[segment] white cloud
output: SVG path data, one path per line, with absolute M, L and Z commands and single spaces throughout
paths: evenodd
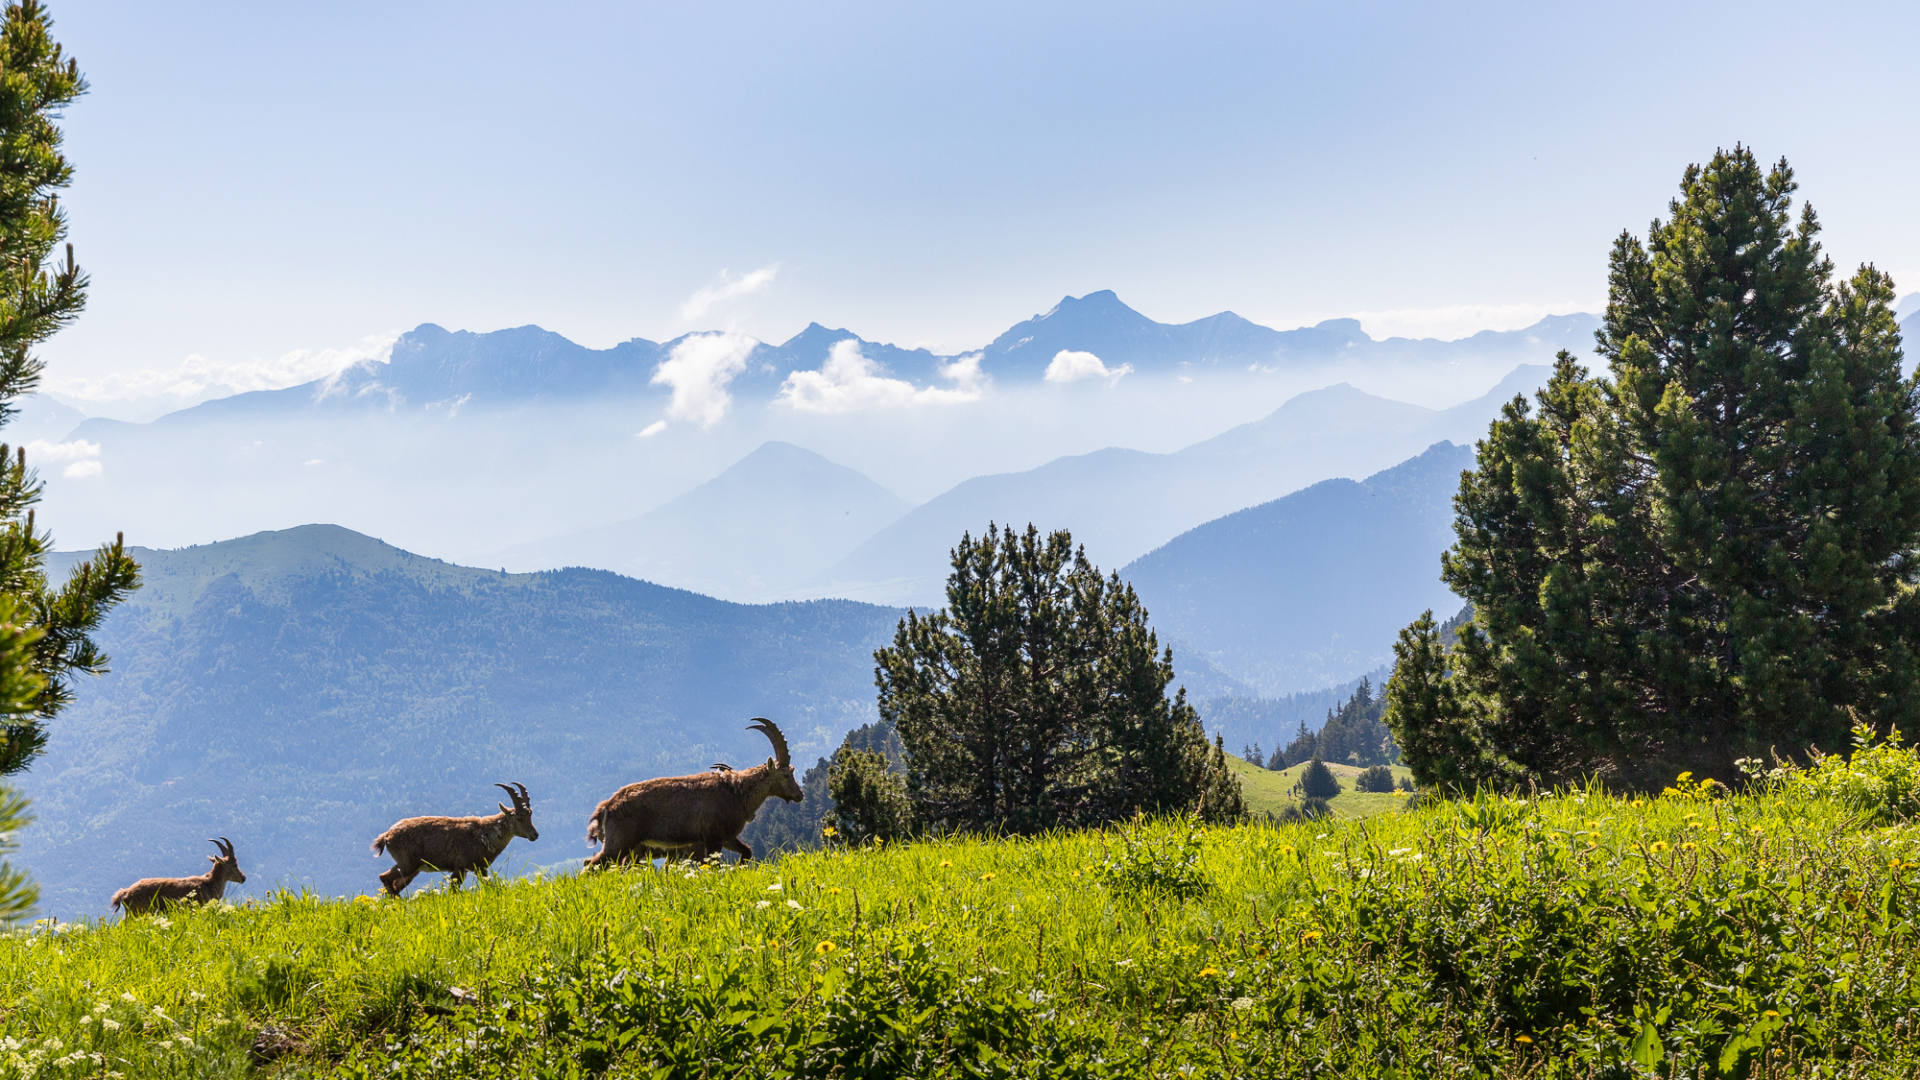
M 817 371 L 793 371 L 779 390 L 778 400 L 799 411 L 822 413 L 843 413 L 922 405 L 962 404 L 980 399 L 985 383 L 979 371 L 979 354 L 962 357 L 943 367 L 940 376 L 956 385 L 950 388 L 914 386 L 910 381 L 886 376 L 879 364 L 863 355 L 858 341 L 850 338 L 835 342 L 824 365 Z
M 1375 339 L 1391 337 L 1430 338 L 1457 340 L 1485 330 L 1515 330 L 1530 326 L 1549 315 L 1601 311 L 1604 303 L 1571 301 L 1557 304 L 1469 304 L 1423 308 L 1407 308 L 1357 312 L 1353 317 L 1360 321 L 1365 332 Z
M 70 479 L 81 479 L 102 475 L 103 467 L 100 458 L 101 447 L 97 442 L 78 440 L 57 443 L 42 439 L 29 441 L 25 448 L 29 464 L 65 465 L 61 475 Z
M 770 264 L 734 279 L 726 270 L 721 270 L 717 284 L 703 287 L 692 294 L 679 308 L 682 320 L 698 319 L 718 304 L 759 291 L 774 280 L 778 271 L 778 264 Z
M 110 401 L 157 398 L 174 399 L 183 405 L 249 391 L 281 389 L 314 380 L 330 378 L 357 364 L 388 361 L 398 333 L 371 334 L 353 345 L 337 348 L 292 350 L 275 357 L 222 362 L 193 353 L 171 367 L 126 369 L 99 376 L 47 380 L 47 390 L 88 401 Z
M 1056 383 L 1069 383 L 1086 379 L 1104 379 L 1111 387 L 1132 370 L 1131 364 L 1123 364 L 1116 368 L 1108 368 L 1100 358 L 1091 352 L 1072 350 L 1059 350 L 1049 363 L 1044 376 L 1046 381 Z
M 671 387 L 672 394 L 667 417 L 710 427 L 723 418 L 732 400 L 726 385 L 745 368 L 748 356 L 759 343 L 747 335 L 735 333 L 711 333 L 687 336 L 672 348 L 668 358 L 660 363 L 651 379 L 652 383 Z
M 649 439 L 665 431 L 668 425 L 667 420 L 657 420 L 636 433 L 636 438 Z

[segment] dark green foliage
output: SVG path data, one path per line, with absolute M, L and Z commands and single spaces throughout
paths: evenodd
M 62 134 L 55 119 L 87 89 L 76 64 L 51 37 L 46 11 L 34 0 L 8 5 L 0 29 L 0 426 L 17 413 L 17 400 L 37 388 L 43 366 L 34 349 L 77 317 L 84 305 L 87 281 L 67 246 L 63 262 L 49 263 L 67 232 L 56 194 L 71 182 L 72 167 L 61 152 Z M 105 672 L 107 659 L 90 637 L 107 611 L 138 584 L 138 570 L 117 539 L 78 567 L 62 585 L 51 585 L 43 568 L 52 538 L 36 526 L 33 509 L 42 489 L 23 449 L 0 444 L 0 776 L 22 772 L 46 745 L 45 723 L 71 701 L 73 676 Z M 34 890 L 0 862 L 0 924 L 21 916 L 33 903 Z M 11 845 L 10 834 L 26 823 L 24 804 L 0 787 L 0 851 Z
M 1372 678 L 1362 677 L 1347 697 L 1327 709 L 1319 731 L 1310 731 L 1304 720 L 1299 721 L 1298 728 L 1292 739 L 1262 764 L 1277 770 L 1313 758 L 1361 766 L 1393 763 L 1399 759 L 1399 750 L 1383 720 L 1386 703 L 1385 695 L 1375 693 Z
M 1289 756 L 1287 740 L 1291 733 L 1320 727 L 1329 711 L 1338 711 L 1359 686 L 1360 678 L 1337 686 L 1274 697 L 1258 697 L 1241 690 L 1223 694 L 1215 693 L 1204 696 L 1197 707 L 1206 730 L 1223 735 L 1229 742 L 1273 739 L 1273 744 L 1260 764 L 1276 770 L 1304 760 L 1312 754 L 1311 746 L 1297 757 Z M 1197 681 L 1191 655 L 1183 652 L 1177 659 L 1180 681 L 1192 694 Z M 1362 677 L 1381 687 L 1390 674 L 1390 667 L 1383 665 Z
M 1680 196 L 1643 241 L 1623 233 L 1611 252 L 1608 309 L 1598 340 L 1611 377 L 1593 377 L 1564 353 L 1534 409 L 1517 398 L 1492 426 L 1456 498 L 1456 543 L 1443 560 L 1445 580 L 1475 608 L 1456 648 L 1440 651 L 1429 619 L 1403 633 L 1388 713 L 1409 761 L 1424 784 L 1562 782 L 1590 774 L 1630 788 L 1657 788 L 1682 771 L 1726 777 L 1737 757 L 1845 747 L 1852 714 L 1911 726 L 1920 707 L 1920 598 L 1914 590 L 1920 541 L 1920 442 L 1914 382 L 1903 377 L 1891 282 L 1872 266 L 1835 282 L 1810 207 L 1793 214 L 1794 179 L 1784 162 L 1766 170 L 1742 147 L 1686 171 Z
M 1209 746 L 1183 691 L 1166 696 L 1173 674 L 1170 650 L 1162 650 L 1133 591 L 1116 576 L 1103 577 L 1063 531 L 1044 536 L 1031 525 L 1023 533 L 993 526 L 980 539 L 965 535 L 952 553 L 946 608 L 927 617 L 912 611 L 899 623 L 893 645 L 875 653 L 880 714 L 895 725 L 908 755 L 907 785 L 920 826 L 932 830 L 1034 832 L 1117 821 L 1135 814 L 1201 814 L 1214 821 L 1242 815 L 1237 781 L 1226 767 L 1223 746 Z
M 1391 769 L 1383 765 L 1375 765 L 1367 768 L 1360 773 L 1355 782 L 1356 790 L 1362 792 L 1384 793 L 1395 790 L 1395 781 Z
M 1296 785 L 1299 793 L 1305 799 L 1320 799 L 1327 800 L 1338 796 L 1342 789 L 1337 778 L 1320 759 L 1314 758 L 1309 763 Z
M 833 808 L 825 820 L 837 832 L 840 842 L 857 845 L 877 840 L 892 841 L 908 838 L 913 830 L 913 815 L 904 780 L 886 756 L 876 751 L 843 749 L 835 755 L 829 772 L 829 791 Z

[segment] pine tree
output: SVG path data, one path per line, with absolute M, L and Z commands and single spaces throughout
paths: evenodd
M 1161 648 L 1133 591 L 1116 576 L 1103 578 L 1063 530 L 1043 537 L 1032 525 L 1022 533 L 993 526 L 978 539 L 965 535 L 952 553 L 946 608 L 926 617 L 910 611 L 898 626 L 893 645 L 875 653 L 880 714 L 895 726 L 908 756 L 907 787 L 920 826 L 934 830 L 1004 831 L 1026 834 L 1050 828 L 1111 822 L 1135 814 L 1200 812 L 1217 821 L 1239 816 L 1238 782 L 1227 768 L 1224 747 L 1209 743 L 1183 690 L 1166 695 L 1173 676 L 1170 651 Z
M 856 846 L 873 840 L 890 841 L 905 839 L 913 832 L 913 813 L 902 778 L 891 770 L 889 760 L 879 752 L 867 750 L 843 750 L 835 755 L 830 768 L 828 785 L 833 807 L 826 818 L 842 842 Z
M 1316 757 L 1311 759 L 1296 785 L 1299 793 L 1303 799 L 1316 799 L 1327 800 L 1338 796 L 1342 790 L 1338 779 L 1320 758 Z
M 71 166 L 60 151 L 62 137 L 55 120 L 86 88 L 77 66 L 51 37 L 49 19 L 37 0 L 7 6 L 0 28 L 0 426 L 16 415 L 18 399 L 36 389 L 43 365 L 33 349 L 75 318 L 84 305 L 86 282 L 68 245 L 62 261 L 50 263 L 67 232 L 56 194 L 71 181 Z M 109 608 L 137 585 L 137 568 L 119 541 L 103 547 L 57 588 L 49 584 L 43 567 L 52 539 L 37 527 L 32 509 L 42 490 L 23 450 L 0 445 L 0 776 L 21 772 L 46 744 L 45 724 L 69 701 L 75 674 L 104 672 L 106 660 L 89 637 Z M 30 887 L 0 864 L 0 920 L 18 916 L 32 900 Z M 0 788 L 0 846 L 24 821 L 24 805 Z
M 1667 222 L 1655 221 L 1644 242 L 1624 233 L 1611 251 L 1608 306 L 1598 342 L 1612 377 L 1594 377 L 1563 353 L 1535 408 L 1517 398 L 1492 426 L 1456 499 L 1456 543 L 1443 560 L 1443 577 L 1474 609 L 1456 647 L 1441 653 L 1429 618 L 1408 630 L 1390 693 L 1389 721 L 1422 783 L 1563 782 L 1591 774 L 1626 787 L 1659 787 L 1680 770 L 1725 777 L 1741 755 L 1844 749 L 1851 714 L 1911 726 L 1920 707 L 1920 603 L 1915 591 L 1920 530 L 1920 433 L 1915 382 L 1903 377 L 1891 282 L 1871 265 L 1836 283 L 1810 207 L 1793 214 L 1794 179 L 1784 161 L 1767 170 L 1739 146 L 1687 171 Z

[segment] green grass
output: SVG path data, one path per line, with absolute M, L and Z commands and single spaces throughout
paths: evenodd
M 1700 789 L 1644 802 L 1579 791 L 1531 800 L 1485 798 L 1362 819 L 1194 831 L 1178 821 L 1028 840 L 951 841 L 811 854 L 745 869 L 645 871 L 513 882 L 362 904 L 283 895 L 123 924 L 85 924 L 0 935 L 0 1076 L 841 1076 L 1763 1077 L 1920 1076 L 1920 830 L 1886 809 L 1905 806 L 1884 782 L 1814 786 L 1796 779 L 1772 794 L 1711 799 Z M 256 1067 L 248 1048 L 265 1029 L 284 1056 Z M 1893 776 L 1912 802 L 1920 769 Z
M 1241 780 L 1248 810 L 1254 814 L 1279 813 L 1298 805 L 1299 801 L 1292 791 L 1308 765 L 1304 762 L 1281 770 L 1268 770 L 1251 764 L 1235 756 L 1228 755 L 1228 766 Z M 1404 793 L 1368 793 L 1355 790 L 1355 781 L 1363 768 L 1344 764 L 1326 763 L 1342 785 L 1341 794 L 1330 800 L 1329 805 L 1336 819 L 1356 819 L 1404 809 L 1407 797 Z M 1396 780 L 1411 778 L 1411 771 L 1403 766 L 1389 766 Z

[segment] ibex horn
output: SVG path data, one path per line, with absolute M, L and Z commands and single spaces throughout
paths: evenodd
M 762 717 L 754 717 L 747 730 L 757 730 L 766 736 L 773 745 L 778 764 L 784 767 L 790 765 L 789 752 L 785 738 L 776 725 L 769 719 Z
M 530 797 L 523 783 L 517 781 L 512 782 L 518 790 L 520 801 L 525 805 L 530 806 Z

